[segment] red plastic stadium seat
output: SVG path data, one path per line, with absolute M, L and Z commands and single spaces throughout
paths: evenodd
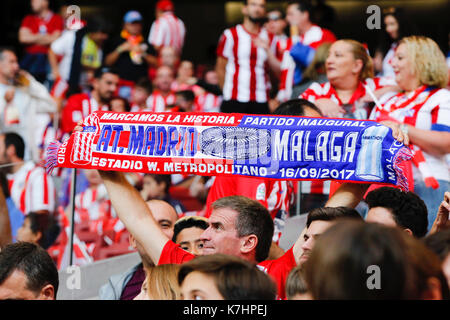
M 119 244 L 114 244 L 110 246 L 102 248 L 100 248 L 96 260 L 100 260 L 129 253 L 136 251 L 134 250 L 127 244 L 117 243 Z
M 100 237 L 97 232 L 87 231 L 82 231 L 76 233 L 80 241 L 84 241 L 86 243 L 98 242 L 100 238 Z
M 123 232 L 122 233 L 120 236 L 118 243 L 124 243 L 129 244 L 129 236 L 130 234 L 127 230 Z
M 76 233 L 80 232 L 89 231 L 89 221 L 82 221 L 76 224 L 75 225 L 75 231 Z
M 197 211 L 202 209 L 203 208 L 203 204 L 196 198 L 191 196 L 188 189 L 185 187 L 177 186 L 173 186 L 169 188 L 169 193 L 172 198 L 177 200 L 181 202 L 187 211 Z
M 111 229 L 107 230 L 105 230 L 102 235 L 102 247 L 108 247 L 114 243 L 115 235 L 115 231 Z

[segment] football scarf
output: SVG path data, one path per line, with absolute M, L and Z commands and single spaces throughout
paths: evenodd
M 286 116 L 212 113 L 118 113 L 106 111 L 97 111 L 85 118 L 82 131 L 74 132 L 64 143 L 54 142 L 48 148 L 46 168 L 50 173 L 54 167 L 64 167 L 163 174 L 191 174 L 208 176 L 225 175 L 237 175 L 292 180 L 331 180 L 367 183 L 392 184 L 408 191 L 408 183 L 399 164 L 412 157 L 410 150 L 392 137 L 391 129 L 374 121 L 325 118 L 313 118 Z

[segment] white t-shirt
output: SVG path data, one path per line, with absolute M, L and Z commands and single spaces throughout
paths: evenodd
M 31 211 L 47 210 L 51 212 L 55 209 L 55 190 L 52 179 L 45 173 L 45 169 L 37 166 L 31 161 L 25 163 L 16 173 L 7 175 L 10 185 L 10 189 L 11 197 L 17 207 L 25 214 L 27 214 Z

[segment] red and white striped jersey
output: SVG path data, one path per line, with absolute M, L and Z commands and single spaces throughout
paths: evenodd
M 175 104 L 176 100 L 176 95 L 172 92 L 165 96 L 164 96 L 157 90 L 155 90 L 147 99 L 147 110 L 144 111 L 157 112 L 165 112 L 168 105 Z
M 274 51 L 277 58 L 281 63 L 282 60 L 282 56 L 288 45 L 288 42 L 289 44 L 291 38 L 284 34 L 280 35 L 274 35 L 273 44 L 273 46 L 275 46 Z
M 239 176 L 233 177 L 217 176 L 209 191 L 206 206 L 206 211 L 205 216 L 209 218 L 211 211 L 211 204 L 216 200 L 227 196 L 238 195 L 244 196 L 258 201 L 266 207 L 271 215 L 275 226 L 273 241 L 278 242 L 285 225 L 285 221 L 288 215 L 290 207 L 294 200 L 294 188 L 292 181 L 265 179 L 250 177 L 243 177 Z
M 56 197 L 53 181 L 50 176 L 47 175 L 44 168 L 38 166 L 31 161 L 24 163 L 22 167 L 15 173 L 8 175 L 10 194 L 17 208 L 19 208 L 25 215 L 32 211 L 46 210 L 52 213 L 55 209 L 55 195 Z
M 300 36 L 291 36 L 293 37 L 278 38 L 276 44 L 276 55 L 278 59 L 281 63 L 280 67 L 281 71 L 279 82 L 279 86 L 277 96 L 277 100 L 281 102 L 285 102 L 291 98 L 294 81 L 294 73 L 296 65 L 295 62 L 289 52 L 293 45 L 300 41 Z
M 51 89 L 50 94 L 53 98 L 60 99 L 64 99 L 69 88 L 69 86 L 68 82 L 60 77 L 56 79 Z
M 401 93 L 387 93 L 379 99 L 382 108 L 377 107 L 371 114 L 370 119 L 382 121 L 391 118 L 395 121 L 407 124 L 423 130 L 429 130 L 450 132 L 450 91 L 446 89 L 441 89 L 424 85 L 407 94 Z M 413 166 L 413 171 L 414 179 L 427 178 L 425 175 L 431 176 L 438 180 L 450 181 L 449 167 L 444 156 L 438 157 L 422 151 L 426 165 L 430 170 L 423 171 L 416 162 L 417 167 Z
M 296 66 L 295 61 L 289 53 L 293 45 L 294 45 L 298 42 L 316 49 L 322 44 L 327 42 L 331 43 L 336 41 L 336 37 L 331 31 L 322 28 L 314 24 L 311 28 L 302 35 L 279 40 L 276 45 L 276 54 L 281 63 L 281 73 L 279 85 L 279 91 L 276 99 L 282 102 L 289 100 L 291 97 L 294 80 L 294 73 Z
M 58 221 L 61 226 L 63 231 L 61 233 L 58 238 L 57 244 L 52 246 L 47 250 L 52 257 L 56 258 L 57 262 L 56 264 L 59 271 L 68 267 L 70 262 L 70 233 L 71 235 L 70 223 L 64 212 L 64 210 L 62 207 L 58 207 Z M 85 242 L 79 239 L 76 233 L 74 233 L 73 238 L 73 259 L 72 264 L 80 266 L 88 264 L 94 261 L 92 254 L 93 248 L 89 249 Z
M 278 92 L 276 97 L 279 102 L 283 102 L 287 101 L 291 99 L 294 82 L 295 62 L 289 52 L 289 50 L 285 50 L 282 55 L 281 62 L 281 72 L 279 82 Z
M 298 42 L 316 49 L 322 44 L 327 42 L 332 43 L 336 41 L 335 35 L 330 31 L 326 29 L 320 27 L 314 24 L 311 28 L 302 35 L 298 35 L 290 37 L 281 37 L 277 38 L 276 47 L 276 56 L 281 62 L 284 51 L 289 51 L 292 47 L 292 46 Z
M 334 87 L 328 82 L 321 84 L 315 82 L 306 90 L 299 97 L 309 101 L 313 103 L 319 99 L 330 99 L 337 104 L 341 106 L 344 104 L 339 97 Z M 351 98 L 347 103 L 353 105 L 357 100 L 366 95 L 366 87 L 370 89 L 372 92 L 386 86 L 395 85 L 395 80 L 388 78 L 368 78 L 363 81 L 360 81 L 357 88 L 353 94 Z M 360 117 L 357 119 L 367 119 L 369 115 L 367 113 L 361 112 Z M 352 112 L 356 111 L 354 105 L 354 109 Z
M 220 106 L 222 101 L 222 97 L 221 96 L 217 96 L 209 92 L 206 92 L 198 96 L 196 96 L 194 105 L 195 107 L 195 112 L 220 112 Z
M 84 191 L 76 195 L 75 199 L 75 203 L 76 217 L 75 215 L 76 222 L 85 221 L 92 221 L 111 217 L 111 213 L 112 207 L 105 188 L 104 185 L 101 185 L 96 188 L 89 187 Z
M 314 103 L 316 100 L 324 98 L 330 99 L 339 105 L 343 105 L 343 104 L 336 91 L 330 82 L 322 83 L 324 84 L 314 83 L 304 92 L 299 97 Z M 365 86 L 374 91 L 388 85 L 393 85 L 396 83 L 391 80 L 384 78 L 379 78 L 369 79 L 369 78 L 364 81 L 359 83 L 358 87 L 351 98 L 348 103 L 353 104 L 367 93 Z M 329 194 L 330 190 L 330 181 L 302 181 L 302 193 L 311 194 L 309 193 L 320 194 Z M 356 116 L 361 119 L 366 119 L 368 116 L 368 112 L 365 108 L 356 110 L 355 108 L 351 111 L 359 116 Z
M 255 101 L 261 103 L 267 102 L 270 88 L 270 83 L 268 73 L 267 54 L 264 49 L 256 46 L 254 42 L 254 38 L 259 38 L 269 41 L 270 45 L 275 54 L 273 42 L 273 35 L 269 34 L 263 27 L 258 34 L 252 34 L 245 29 L 241 23 L 233 27 L 225 30 L 220 38 L 217 50 L 217 55 L 227 59 L 223 92 L 223 100 L 235 100 L 242 102 Z
M 332 43 L 336 41 L 336 38 L 334 34 L 330 31 L 326 29 L 320 27 L 314 24 L 311 28 L 302 35 L 299 36 L 299 40 L 302 44 L 307 45 L 315 49 L 316 49 L 322 44 L 328 42 Z
M 160 46 L 167 46 L 174 47 L 180 54 L 184 44 L 185 35 L 186 31 L 185 26 L 182 20 L 177 17 L 171 12 L 165 12 L 161 17 L 154 21 L 151 27 L 149 36 L 148 41 L 151 45 L 159 47 Z
M 73 95 L 68 99 L 66 104 L 62 112 L 62 117 L 61 126 L 62 130 L 66 133 L 71 133 L 78 121 L 83 119 L 93 112 L 99 110 L 108 111 L 108 106 L 106 105 L 100 106 L 98 102 L 92 97 L 89 94 L 83 93 Z

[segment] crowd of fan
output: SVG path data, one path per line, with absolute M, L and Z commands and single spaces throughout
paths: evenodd
M 71 218 L 75 221 L 73 264 L 81 265 L 137 250 L 142 262 L 123 273 L 111 277 L 98 294 L 103 299 L 450 299 L 450 97 L 449 84 L 450 62 L 432 39 L 419 34 L 405 12 L 399 8 L 384 9 L 384 36 L 371 54 L 365 44 L 349 39 L 337 39 L 332 31 L 336 13 L 322 2 L 315 6 L 306 1 L 291 1 L 286 7 L 266 12 L 266 0 L 243 1 L 243 22 L 224 31 L 218 40 L 216 65 L 210 66 L 182 59 L 186 28 L 170 0 L 157 1 L 154 21 L 146 38 L 141 14 L 135 10 L 125 13 L 121 34 L 111 34 L 110 23 L 99 15 L 85 21 L 52 13 L 48 0 L 31 0 L 32 14 L 24 18 L 18 33 L 25 52 L 19 61 L 14 48 L 0 47 L 0 109 L 1 117 L 0 158 L 1 167 L 0 222 L 0 299 L 54 299 L 58 295 L 58 271 L 69 265 Z M 58 169 L 49 176 L 42 165 L 48 143 L 69 137 L 84 117 L 97 110 L 121 112 L 214 112 L 364 119 L 377 121 L 391 128 L 394 138 L 410 146 L 415 156 L 403 169 L 412 191 L 405 192 L 393 187 L 325 181 L 294 181 L 216 176 L 138 174 L 85 170 Z M 307 215 L 306 226 L 291 248 L 286 251 L 279 247 L 286 219 L 296 211 Z M 378 266 L 382 274 L 380 282 L 368 285 L 368 267 Z M 72 202 L 72 189 L 77 192 Z

